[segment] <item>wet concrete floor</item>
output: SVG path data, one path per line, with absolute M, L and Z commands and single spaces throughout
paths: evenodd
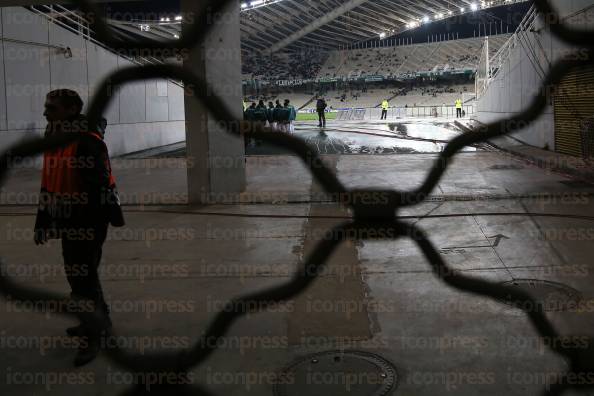
M 295 299 L 272 305 L 238 320 L 208 359 L 189 373 L 190 382 L 203 385 L 218 396 L 271 395 L 278 371 L 297 358 L 310 353 L 343 348 L 375 353 L 395 364 L 399 384 L 393 395 L 539 395 L 569 369 L 567 362 L 545 346 L 561 340 L 539 338 L 524 314 L 510 305 L 447 287 L 433 272 L 416 245 L 410 239 L 370 240 L 344 238 L 343 248 L 331 257 L 316 283 Z M 250 156 L 247 162 L 248 187 L 242 204 L 185 206 L 185 161 L 181 158 L 118 159 L 113 163 L 123 197 L 128 225 L 122 229 L 111 229 L 105 248 L 101 275 L 118 337 L 111 341 L 144 354 L 156 350 L 172 352 L 191 346 L 230 298 L 287 283 L 318 243 L 325 238 L 324 230 L 345 221 L 351 212 L 330 203 L 297 157 L 284 155 Z M 473 150 L 458 155 L 429 200 L 398 213 L 426 231 L 442 258 L 459 273 L 495 282 L 541 281 L 562 286 L 541 297 L 552 302 L 546 314 L 560 334 L 586 344 L 594 334 L 594 261 L 594 185 L 544 170 L 497 151 Z M 64 337 L 64 328 L 75 323 L 53 312 L 35 313 L 29 305 L 3 300 L 0 306 L 0 395 L 115 395 L 129 389 L 143 374 L 128 372 L 103 356 L 81 369 L 71 367 L 76 345 Z M 39 170 L 18 168 L 1 191 L 0 252 L 6 264 L 5 271 L 23 284 L 66 294 L 69 289 L 63 273 L 59 243 L 38 249 L 31 241 L 35 210 L 31 205 L 39 185 Z M 403 154 L 327 156 L 326 160 L 348 188 L 413 188 L 421 184 L 436 156 L 436 152 Z M 410 127 L 405 133 L 414 137 L 440 140 L 443 136 Z M 358 395 L 354 384 L 341 395 Z M 393 133 L 387 125 L 379 134 Z M 352 151 L 357 144 L 354 138 L 348 145 Z

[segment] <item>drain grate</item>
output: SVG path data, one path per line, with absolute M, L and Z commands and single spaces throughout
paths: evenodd
M 594 185 L 590 183 L 584 181 L 578 180 L 564 180 L 559 182 L 571 188 L 590 188 L 594 187 Z
M 517 308 L 521 308 L 529 310 L 534 310 L 540 306 L 544 312 L 555 312 L 564 311 L 576 308 L 581 298 L 581 293 L 575 289 L 562 283 L 533 279 L 519 279 L 505 282 L 502 285 L 513 288 L 517 288 L 529 294 L 535 299 L 537 306 L 528 301 L 518 301 L 509 296 L 502 302 Z
M 326 351 L 305 356 L 295 361 L 281 371 L 273 389 L 274 396 L 337 396 L 346 395 L 369 396 L 386 396 L 392 394 L 397 384 L 397 370 L 390 362 L 378 355 L 360 351 Z
M 519 170 L 524 169 L 524 167 L 520 165 L 514 164 L 498 164 L 490 167 L 487 169 L 494 170 Z

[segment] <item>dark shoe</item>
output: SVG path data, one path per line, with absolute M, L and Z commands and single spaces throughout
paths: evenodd
M 97 339 L 93 339 L 89 338 L 87 344 L 80 347 L 74 360 L 75 367 L 80 367 L 85 365 L 91 362 L 96 358 L 100 351 L 100 341 Z
M 84 329 L 82 325 L 77 325 L 79 326 L 71 327 L 67 328 L 66 331 L 67 335 L 71 337 L 80 337 L 84 336 Z

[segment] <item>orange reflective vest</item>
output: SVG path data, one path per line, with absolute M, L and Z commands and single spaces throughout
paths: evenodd
M 77 157 L 79 142 L 77 141 L 65 147 L 50 151 L 44 152 L 44 157 L 42 175 L 42 191 L 55 194 L 76 194 L 84 192 L 81 178 L 79 170 L 83 167 L 92 167 L 96 165 L 91 162 L 97 159 Z M 113 177 L 111 167 L 107 153 L 107 148 L 101 136 L 98 133 L 91 132 L 87 133 L 101 142 L 105 149 L 105 166 L 109 173 L 109 187 L 115 187 L 115 178 Z

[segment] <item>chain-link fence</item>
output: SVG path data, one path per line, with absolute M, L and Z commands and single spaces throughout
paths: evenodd
M 580 56 L 569 54 L 552 66 L 544 80 L 541 89 L 527 108 L 516 116 L 488 124 L 480 129 L 454 138 L 436 160 L 421 186 L 412 191 L 348 190 L 311 147 L 298 138 L 271 130 L 261 125 L 236 119 L 223 101 L 212 94 L 208 81 L 198 77 L 185 67 L 169 65 L 134 66 L 117 71 L 104 81 L 91 102 L 88 113 L 90 125 L 96 125 L 108 105 L 113 86 L 141 80 L 165 77 L 184 81 L 186 87 L 191 86 L 214 117 L 227 127 L 228 133 L 238 136 L 243 135 L 280 146 L 294 153 L 308 166 L 318 183 L 340 203 L 353 209 L 353 219 L 330 230 L 330 235 L 342 235 L 346 232 L 357 232 L 372 228 L 385 230 L 375 235 L 394 235 L 413 239 L 422 251 L 433 271 L 445 284 L 462 291 L 499 300 L 508 299 L 529 302 L 525 305 L 538 308 L 524 311 L 539 336 L 554 339 L 560 336 L 558 331 L 534 299 L 525 292 L 496 283 L 465 276 L 451 269 L 422 229 L 399 218 L 398 209 L 422 203 L 435 188 L 456 153 L 464 147 L 517 131 L 536 119 L 543 111 L 549 101 L 550 87 L 557 84 L 573 67 L 591 63 L 594 47 L 594 32 L 574 28 L 564 25 L 547 0 L 535 0 L 535 6 L 557 38 L 582 49 Z M 206 340 L 217 340 L 225 335 L 235 320 L 248 313 L 263 309 L 270 304 L 296 297 L 313 281 L 342 239 L 337 237 L 322 240 L 290 281 L 260 292 L 234 298 L 208 325 L 193 347 L 176 352 L 141 355 L 116 347 L 103 351 L 111 360 L 131 372 L 150 373 L 183 373 L 199 365 L 216 350 L 215 343 Z M 181 38 L 166 44 L 147 39 L 124 41 L 113 35 L 93 4 L 85 0 L 77 0 L 84 12 L 91 16 L 91 26 L 99 40 L 114 48 L 127 49 L 192 48 L 202 41 L 210 26 L 210 15 L 221 12 L 235 0 L 213 0 L 206 2 L 204 10 L 186 30 Z M 591 382 L 572 381 L 578 376 L 588 374 L 588 379 L 594 372 L 594 361 L 591 347 L 586 349 L 564 344 L 553 343 L 551 350 L 569 362 L 569 369 L 561 382 L 543 391 L 547 395 L 558 395 L 567 389 L 591 386 Z M 20 143 L 5 152 L 0 159 L 0 181 L 4 181 L 11 166 L 11 159 L 31 156 L 72 143 L 78 138 L 73 135 L 62 135 Z M 0 270 L 0 292 L 13 300 L 38 301 L 37 308 L 65 297 L 47 291 L 35 290 L 19 285 Z M 204 387 L 164 383 L 151 389 L 151 393 L 206 395 L 210 394 Z M 363 203 L 370 192 L 383 195 L 382 203 Z M 142 385 L 130 390 L 131 395 L 146 392 Z

